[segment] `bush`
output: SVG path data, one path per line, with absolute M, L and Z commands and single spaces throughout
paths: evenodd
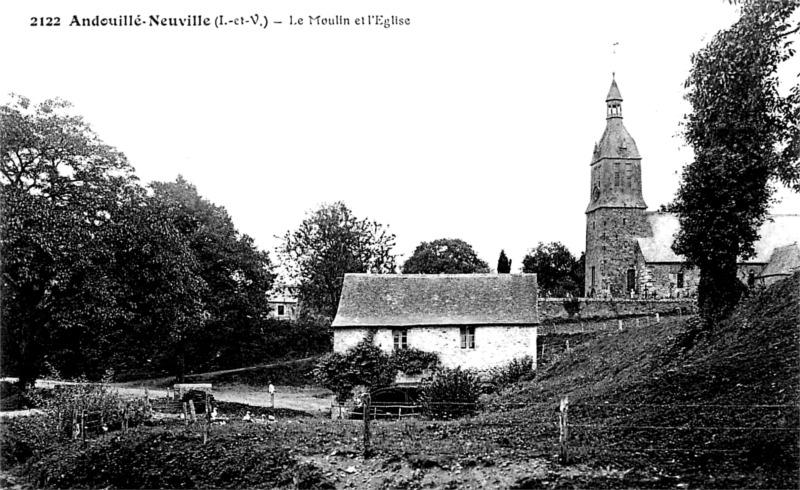
M 41 409 L 44 413 L 31 416 L 15 418 L 3 423 L 2 465 L 12 466 L 19 464 L 34 456 L 40 457 L 65 441 L 71 440 L 76 434 L 76 424 L 82 412 L 104 414 L 103 422 L 108 429 L 121 426 L 121 409 L 127 404 L 106 384 L 87 384 L 82 377 L 79 384 L 69 385 L 58 385 L 50 389 L 33 389 L 25 391 L 25 396 L 32 406 Z M 147 415 L 144 399 L 127 402 L 129 409 L 129 424 L 133 426 L 141 424 Z M 98 426 L 87 428 L 87 432 L 103 430 Z
M 491 369 L 489 382 L 495 390 L 501 390 L 520 381 L 527 381 L 535 378 L 534 361 L 531 356 L 525 356 L 523 357 L 514 359 L 507 364 Z
M 440 360 L 438 354 L 413 348 L 394 350 L 391 356 L 391 361 L 396 369 L 408 375 L 413 376 L 421 374 L 425 370 L 432 370 L 440 367 Z
M 454 369 L 443 369 L 436 372 L 431 381 L 423 386 L 420 398 L 423 414 L 434 419 L 452 419 L 474 414 L 478 408 L 478 403 L 482 390 L 478 376 L 470 371 L 456 368 Z
M 390 386 L 395 380 L 399 370 L 411 376 L 420 374 L 426 369 L 435 369 L 440 365 L 439 356 L 434 353 L 425 352 L 418 349 L 403 349 L 393 351 L 390 356 L 374 344 L 374 331 L 355 346 L 344 353 L 332 353 L 325 356 L 319 361 L 313 372 L 316 381 L 336 394 L 337 401 L 341 403 L 350 398 L 355 386 L 365 386 L 372 389 Z
M 30 416 L 22 416 L 4 420 L 0 426 L 2 430 L 2 444 L 0 444 L 0 465 L 5 469 L 24 463 L 34 456 L 39 456 L 58 443 L 63 439 L 63 434 L 58 433 L 58 421 L 50 414 L 38 414 Z
M 314 370 L 314 376 L 319 384 L 335 393 L 337 401 L 341 403 L 351 397 L 353 388 L 362 385 L 373 389 L 388 386 L 395 381 L 397 371 L 390 359 L 378 346 L 373 344 L 373 335 L 369 335 L 344 354 L 332 353 L 325 356 L 321 359 Z

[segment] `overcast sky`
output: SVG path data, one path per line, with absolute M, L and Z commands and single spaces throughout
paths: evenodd
M 181 173 L 205 198 L 227 209 L 239 230 L 253 237 L 260 248 L 272 251 L 282 236 L 322 203 L 342 200 L 358 215 L 386 224 L 397 237 L 396 252 L 407 258 L 420 242 L 443 238 L 464 238 L 493 269 L 501 248 L 506 250 L 517 273 L 525 253 L 539 242 L 562 241 L 576 256 L 585 249 L 585 211 L 589 198 L 589 167 L 593 146 L 605 128 L 605 101 L 614 71 L 622 95 L 624 122 L 642 154 L 644 198 L 652 211 L 673 198 L 682 168 L 692 157 L 680 135 L 680 121 L 689 108 L 682 97 L 692 54 L 737 17 L 734 7 L 722 0 L 624 1 L 275 1 L 176 1 L 79 1 L 3 2 L 0 6 L 0 44 L 2 51 L 0 94 L 19 93 L 37 101 L 58 96 L 70 101 L 106 142 L 125 152 L 143 182 L 174 180 Z M 219 16 L 232 19 L 257 14 L 270 20 L 266 28 L 249 25 L 214 27 L 150 27 L 149 17 Z M 144 27 L 70 27 L 71 17 L 141 15 Z M 410 18 L 410 25 L 356 26 L 355 19 L 372 15 Z M 786 194 L 776 213 L 800 213 L 799 196 Z M 316 16 L 349 18 L 350 26 L 307 25 Z M 60 27 L 31 27 L 31 17 L 60 17 Z M 785 81 L 796 84 L 800 66 L 797 59 L 781 73 Z M 304 19 L 304 25 L 289 25 L 289 16 Z

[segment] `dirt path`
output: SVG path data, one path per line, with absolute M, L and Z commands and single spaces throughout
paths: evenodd
M 284 386 L 276 386 L 275 407 L 306 411 L 310 413 L 322 416 L 328 414 L 334 397 L 330 391 L 319 387 L 306 387 Z M 241 384 L 226 384 L 213 384 L 213 393 L 216 399 L 220 401 L 241 403 L 256 406 L 268 407 L 272 404 L 266 387 L 257 387 Z M 167 389 L 158 387 L 162 386 L 172 378 L 164 378 L 162 383 L 159 379 L 152 379 L 130 382 L 109 384 L 123 397 L 128 398 L 144 397 L 146 392 L 151 398 L 162 398 L 167 396 Z M 75 385 L 79 383 L 47 380 L 37 380 L 36 387 L 51 388 L 56 385 Z M 24 415 L 19 411 L 14 412 L 0 412 L 5 416 Z

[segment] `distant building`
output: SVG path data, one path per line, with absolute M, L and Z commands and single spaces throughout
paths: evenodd
M 271 318 L 275 318 L 287 320 L 296 320 L 298 316 L 298 302 L 295 297 L 287 295 L 273 295 L 268 301 L 271 310 L 269 315 Z
M 536 274 L 460 274 L 444 275 L 346 274 L 337 314 L 332 325 L 334 333 L 334 352 L 343 352 L 354 346 L 366 336 L 368 332 L 374 331 L 374 343 L 387 352 L 397 349 L 412 348 L 438 353 L 444 366 L 481 370 L 504 364 L 515 358 L 531 356 L 535 362 L 537 350 L 537 327 L 539 322 Z
M 676 255 L 671 248 L 675 234 L 679 230 L 678 216 L 673 213 L 647 212 L 642 190 L 641 156 L 634 140 L 622 123 L 622 97 L 616 82 L 613 79 L 607 98 L 607 126 L 600 140 L 595 146 L 591 163 L 590 201 L 586 211 L 585 294 L 596 297 L 682 297 L 695 295 L 699 281 L 699 269 L 686 267 L 683 257 Z M 751 258 L 740 262 L 738 274 L 741 281 L 752 286 L 763 273 L 774 251 L 800 240 L 800 215 L 777 215 L 769 218 L 760 231 L 761 239 L 754 244 L 756 254 Z
M 781 279 L 789 277 L 795 272 L 800 270 L 800 246 L 796 243 L 774 249 L 770 258 L 767 264 L 761 271 L 757 278 L 762 285 L 768 286 Z

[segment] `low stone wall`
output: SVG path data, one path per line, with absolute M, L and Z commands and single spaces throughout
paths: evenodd
M 693 313 L 696 309 L 696 302 L 692 299 L 670 299 L 648 300 L 576 298 L 571 299 L 561 298 L 538 298 L 538 305 L 541 325 L 590 321 L 599 321 L 622 318 L 640 317 L 658 314 L 662 316 Z

